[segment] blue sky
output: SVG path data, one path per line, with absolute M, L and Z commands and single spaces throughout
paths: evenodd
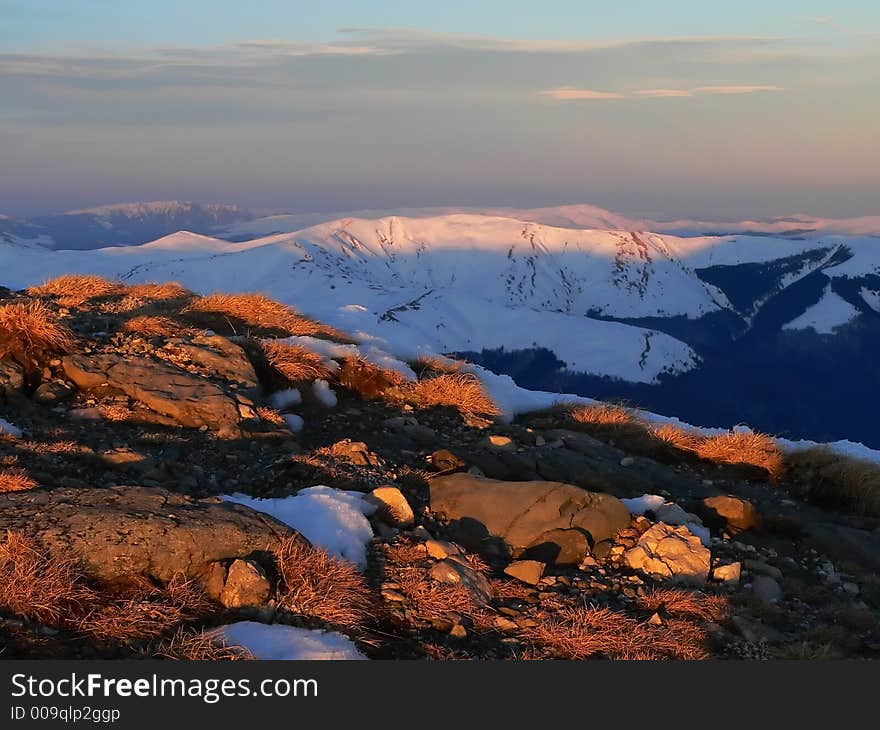
M 803 212 L 825 215 L 877 214 L 880 183 L 880 93 L 880 4 L 873 2 L 568 2 L 444 2 L 303 3 L 278 0 L 155 0 L 149 3 L 118 0 L 0 0 L 0 165 L 5 173 L 0 180 L 0 212 L 26 214 L 127 200 L 181 198 L 296 210 L 441 205 L 538 205 L 589 202 L 630 213 L 737 218 Z

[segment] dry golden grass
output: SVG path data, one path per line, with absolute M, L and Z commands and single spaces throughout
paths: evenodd
M 122 328 L 126 333 L 138 335 L 145 338 L 160 337 L 172 337 L 176 336 L 182 332 L 183 328 L 178 324 L 169 318 L 161 316 L 141 315 L 128 320 L 123 324 Z
M 595 426 L 625 426 L 642 425 L 641 421 L 632 410 L 620 405 L 601 403 L 601 404 L 571 407 L 568 415 L 571 421 L 577 424 Z
M 16 303 L 0 306 L 0 359 L 12 358 L 27 369 L 32 369 L 51 357 L 69 351 L 75 344 L 73 333 L 59 322 L 53 313 L 42 301 L 31 301 L 26 303 Z
M 228 645 L 217 635 L 216 631 L 209 631 L 180 628 L 174 635 L 150 647 L 144 654 L 158 658 L 173 660 L 192 661 L 220 661 L 253 660 L 254 656 L 249 651 L 242 647 Z
M 407 381 L 401 374 L 394 371 L 381 368 L 360 357 L 350 357 L 342 360 L 339 370 L 334 374 L 335 381 L 343 387 L 355 392 L 365 399 L 373 399 L 381 397 L 390 390 L 403 386 Z
M 165 301 L 179 299 L 185 299 L 195 295 L 177 282 L 167 282 L 165 283 L 147 283 L 132 285 L 127 288 L 127 296 L 150 301 Z
M 331 373 L 321 356 L 301 346 L 288 344 L 275 340 L 264 340 L 261 344 L 263 353 L 269 365 L 291 383 L 328 378 Z
M 668 423 L 658 426 L 654 425 L 649 427 L 649 432 L 651 436 L 666 445 L 679 451 L 696 453 L 696 449 L 701 440 L 702 436 Z
M 0 544 L 0 610 L 41 623 L 57 626 L 64 624 L 94 602 L 96 595 L 81 579 L 74 561 L 48 557 L 33 541 L 19 533 L 7 531 L 5 538 Z
M 422 355 L 411 362 L 411 367 L 420 375 L 424 373 L 447 374 L 451 374 L 460 373 L 468 364 L 467 362 L 434 355 Z
M 125 422 L 130 420 L 132 416 L 132 412 L 125 404 L 110 402 L 108 403 L 99 403 L 97 407 L 100 414 L 105 420 L 113 422 Z
M 671 616 L 695 619 L 703 619 L 717 622 L 723 620 L 729 613 L 729 604 L 723 596 L 715 596 L 693 591 L 670 588 L 658 588 L 637 599 L 637 605 L 640 609 L 650 613 L 663 612 Z
M 793 488 L 806 499 L 820 504 L 847 509 L 865 515 L 880 515 L 880 465 L 839 454 L 826 447 L 815 447 L 787 454 L 786 461 Z
M 429 621 L 447 619 L 450 612 L 459 614 L 469 619 L 478 631 L 487 631 L 492 629 L 492 618 L 489 612 L 477 604 L 469 591 L 463 585 L 438 583 L 429 577 L 425 564 L 426 552 L 424 545 L 410 542 L 401 542 L 384 547 L 385 563 L 383 569 L 383 579 L 398 585 L 400 591 L 406 598 L 411 609 L 418 618 Z M 480 572 L 488 572 L 488 566 L 476 557 L 471 566 Z
M 125 590 L 105 603 L 98 602 L 91 610 L 76 621 L 76 629 L 82 633 L 102 641 L 127 641 L 156 638 L 168 633 L 171 628 L 203 617 L 213 610 L 214 606 L 193 581 L 178 577 L 173 579 L 161 589 L 145 581 L 127 586 Z
M 525 640 L 547 649 L 557 658 L 578 660 L 592 658 L 631 660 L 649 660 L 672 659 L 694 660 L 708 658 L 709 654 L 706 647 L 707 633 L 694 622 L 678 619 L 670 619 L 661 626 L 654 626 L 610 609 L 589 607 L 575 608 L 562 608 L 551 617 L 530 628 L 521 629 L 520 634 Z
M 263 406 L 258 406 L 256 409 L 258 416 L 261 421 L 280 427 L 287 425 L 280 412 L 275 409 Z
M 406 386 L 406 398 L 419 408 L 444 407 L 452 407 L 464 414 L 477 414 L 487 416 L 499 415 L 501 411 L 475 375 L 464 373 L 446 374 L 424 379 Z
M 0 610 L 36 622 L 81 634 L 105 642 L 128 642 L 160 637 L 182 624 L 202 617 L 213 610 L 213 605 L 193 582 L 182 578 L 174 578 L 164 587 L 157 587 L 144 580 L 132 581 L 123 586 L 96 587 L 88 582 L 74 561 L 49 554 L 39 548 L 34 541 L 18 533 L 9 531 L 0 546 Z
M 298 615 L 317 619 L 335 626 L 352 629 L 360 627 L 376 618 L 378 607 L 373 594 L 356 568 L 349 563 L 334 559 L 322 550 L 304 545 L 289 537 L 274 551 L 279 581 L 277 600 L 277 607 Z
M 351 344 L 350 337 L 336 329 L 305 316 L 280 303 L 261 294 L 250 293 L 236 294 L 226 294 L 216 293 L 193 301 L 185 307 L 182 313 L 198 325 L 212 329 L 218 332 L 244 335 L 248 334 L 264 336 L 310 336 Z
M 785 466 L 782 452 L 776 441 L 770 436 L 755 432 L 730 432 L 721 435 L 705 437 L 698 442 L 695 451 L 698 457 L 718 463 L 735 465 L 746 464 L 764 469 L 772 479 L 777 480 L 784 474 Z
M 24 470 L 15 468 L 0 470 L 0 493 L 6 493 L 31 490 L 38 486 L 37 482 L 27 475 Z
M 70 307 L 78 306 L 92 300 L 105 298 L 124 293 L 124 287 L 118 283 L 98 276 L 65 274 L 49 281 L 38 287 L 32 287 L 26 291 L 33 296 L 44 296 L 53 297 L 61 306 Z

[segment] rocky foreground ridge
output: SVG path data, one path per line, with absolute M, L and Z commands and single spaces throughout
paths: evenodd
M 174 285 L 132 287 L 77 277 L 26 292 L 0 291 L 0 530 L 0 644 L 3 657 L 239 656 L 233 626 L 256 625 L 328 632 L 368 658 L 790 658 L 875 657 L 880 650 L 880 522 L 871 509 L 830 509 L 815 503 L 815 465 L 778 463 L 766 452 L 758 459 L 717 458 L 669 438 L 646 434 L 612 408 L 576 417 L 564 407 L 511 420 L 498 414 L 486 392 L 454 362 L 438 357 L 409 363 L 416 380 L 359 356 L 351 338 L 258 297 L 201 299 Z

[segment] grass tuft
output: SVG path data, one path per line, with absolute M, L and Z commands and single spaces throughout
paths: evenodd
M 274 552 L 279 580 L 277 606 L 294 614 L 320 620 L 338 627 L 353 629 L 364 625 L 376 617 L 377 607 L 374 597 L 363 577 L 353 565 L 330 556 L 322 550 L 304 545 L 295 538 L 287 538 Z
M 466 373 L 446 374 L 424 379 L 407 386 L 406 391 L 407 397 L 419 408 L 445 407 L 455 408 L 463 414 L 477 414 L 487 416 L 497 416 L 502 412 L 475 375 Z
M 49 358 L 66 352 L 73 348 L 75 340 L 70 330 L 58 322 L 56 317 L 46 304 L 40 301 L 32 301 L 24 303 L 16 303 L 0 306 L 0 359 L 10 358 L 29 370 L 33 370 Z
M 75 307 L 90 301 L 122 294 L 125 288 L 120 284 L 98 276 L 65 274 L 36 287 L 31 287 L 27 291 L 31 296 L 52 297 L 61 305 L 67 307 Z
M 24 470 L 17 468 L 12 468 L 0 471 L 0 493 L 6 493 L 31 490 L 38 486 L 37 482 L 27 475 Z

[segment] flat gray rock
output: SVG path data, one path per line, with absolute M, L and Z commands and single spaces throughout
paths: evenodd
M 213 499 L 196 500 L 162 489 L 131 486 L 109 488 L 64 488 L 0 494 L 0 532 L 14 530 L 33 538 L 52 555 L 75 559 L 94 577 L 108 580 L 142 574 L 165 582 L 177 574 L 203 578 L 213 562 L 233 560 L 275 547 L 282 538 L 297 534 L 284 524 L 244 506 Z

